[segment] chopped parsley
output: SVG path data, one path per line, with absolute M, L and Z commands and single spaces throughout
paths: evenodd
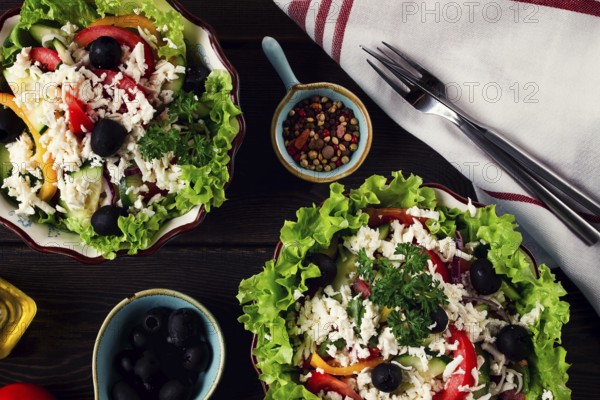
M 448 300 L 438 282 L 434 281 L 432 275 L 428 273 L 427 266 L 428 254 L 420 247 L 407 243 L 402 243 L 397 246 L 395 254 L 404 256 L 402 261 L 391 260 L 383 257 L 374 259 L 370 259 L 364 250 L 360 250 L 357 265 L 358 277 L 370 283 L 371 293 L 370 299 L 374 304 L 391 309 L 387 322 L 400 345 L 413 346 L 419 346 L 429 334 L 429 327 L 433 322 L 429 315 L 440 306 L 447 304 Z
M 172 153 L 177 159 L 177 165 L 192 165 L 198 167 L 205 165 L 210 160 L 211 142 L 210 132 L 204 120 L 199 117 L 203 107 L 194 94 L 182 91 L 169 106 L 163 117 L 150 125 L 146 133 L 139 141 L 140 151 L 145 160 L 161 159 L 165 154 Z

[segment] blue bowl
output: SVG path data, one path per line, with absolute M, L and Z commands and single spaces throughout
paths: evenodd
M 139 323 L 143 315 L 149 310 L 156 307 L 167 307 L 174 310 L 180 308 L 191 308 L 197 311 L 201 317 L 208 342 L 213 351 L 213 357 L 207 371 L 199 375 L 200 387 L 199 393 L 194 394 L 193 400 L 202 400 L 210 398 L 217 386 L 224 369 L 225 355 L 225 347 L 222 332 L 214 316 L 200 303 L 187 295 L 172 290 L 162 289 L 151 289 L 137 293 L 133 296 L 122 301 L 109 313 L 100 330 L 96 340 L 93 355 L 93 370 L 94 392 L 96 400 L 109 400 L 111 387 L 120 378 L 113 368 L 115 355 L 128 346 L 128 335 L 132 328 Z

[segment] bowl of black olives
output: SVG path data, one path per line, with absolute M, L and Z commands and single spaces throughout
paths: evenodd
M 201 400 L 210 398 L 218 383 L 224 368 L 225 352 L 223 336 L 215 318 L 203 305 L 187 295 L 167 289 L 150 289 L 125 299 L 111 311 L 102 325 L 95 344 L 93 356 L 93 373 L 95 400 Z

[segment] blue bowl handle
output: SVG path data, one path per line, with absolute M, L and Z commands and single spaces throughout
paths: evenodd
M 272 37 L 264 37 L 262 43 L 262 47 L 265 54 L 277 72 L 284 84 L 288 92 L 293 86 L 294 86 L 300 83 L 294 74 L 280 44 Z

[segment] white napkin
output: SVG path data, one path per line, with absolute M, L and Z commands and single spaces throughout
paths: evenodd
M 591 0 L 529 0 L 532 4 L 502 0 L 482 2 L 371 0 L 296 0 L 277 4 L 342 66 L 376 103 L 399 124 L 440 153 L 474 183 L 481 202 L 498 204 L 500 212 L 515 214 L 526 243 L 538 261 L 553 267 L 561 267 L 589 299 L 596 311 L 600 314 L 600 244 L 587 247 L 551 213 L 531 197 L 505 172 L 500 169 L 456 128 L 440 117 L 423 115 L 404 102 L 366 63 L 367 56 L 358 45 L 375 49 L 384 40 L 398 47 L 448 84 L 448 92 L 462 108 L 544 162 L 579 188 L 598 198 L 600 194 L 600 36 L 600 2 Z M 600 216 L 586 215 L 593 222 L 600 225 Z

